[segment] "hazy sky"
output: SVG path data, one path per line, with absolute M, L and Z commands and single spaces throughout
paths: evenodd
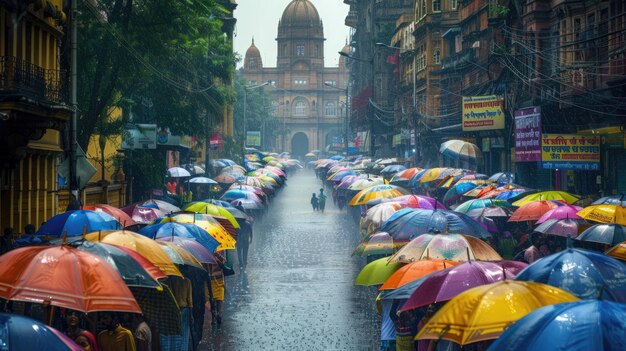
M 245 53 L 251 42 L 252 37 L 254 37 L 255 45 L 259 48 L 264 67 L 276 67 L 277 48 L 275 39 L 277 35 L 278 23 L 286 6 L 292 1 L 290 0 L 235 0 L 238 4 L 234 14 L 237 20 L 236 35 L 234 42 L 234 50 L 242 55 L 242 61 L 238 63 L 238 67 L 242 66 Z M 337 67 L 339 55 L 336 53 L 342 49 L 349 34 L 349 28 L 343 25 L 350 7 L 341 0 L 310 0 L 319 12 L 324 27 L 325 45 L 324 50 L 326 67 Z

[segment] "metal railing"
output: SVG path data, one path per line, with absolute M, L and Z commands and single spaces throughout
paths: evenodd
M 17 57 L 5 56 L 0 56 L 0 95 L 9 94 L 18 94 L 28 96 L 42 101 L 56 103 L 68 103 L 68 76 L 66 71 L 62 70 L 45 69 Z

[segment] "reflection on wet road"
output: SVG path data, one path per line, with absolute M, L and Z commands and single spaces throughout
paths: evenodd
M 352 251 L 358 242 L 359 236 L 356 224 L 347 217 L 345 209 L 341 212 L 334 206 L 329 195 L 325 213 L 313 212 L 309 203 L 311 193 L 319 191 L 320 183 L 311 171 L 303 170 L 289 176 L 288 186 L 275 197 L 267 214 L 255 224 L 253 242 L 250 249 L 247 271 L 226 278 L 226 297 L 223 313 L 223 322 L 220 328 L 205 327 L 204 338 L 200 345 L 201 350 L 373 350 L 378 349 L 379 324 L 373 303 L 376 290 L 353 286 L 354 279 L 364 264 L 361 257 L 351 257 Z

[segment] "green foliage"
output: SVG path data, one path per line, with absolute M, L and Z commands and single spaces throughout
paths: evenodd
M 237 76 L 234 81 L 235 95 L 234 113 L 235 125 L 242 126 L 244 122 L 244 102 L 245 104 L 245 118 L 247 131 L 260 131 L 267 127 L 268 121 L 275 119 L 276 111 L 272 105 L 270 96 L 268 90 L 273 89 L 270 85 L 256 88 L 249 88 L 244 91 L 244 86 L 249 86 L 243 77 Z M 237 140 L 242 140 L 243 136 L 243 128 L 237 128 L 235 136 Z M 262 82 L 258 82 L 252 86 L 264 84 Z

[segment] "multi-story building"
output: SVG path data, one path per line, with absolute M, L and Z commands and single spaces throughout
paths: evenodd
M 68 104 L 67 75 L 60 67 L 61 43 L 64 37 L 63 26 L 68 16 L 64 13 L 62 0 L 35 1 L 31 0 L 1 0 L 0 5 L 0 228 L 12 227 L 18 233 L 22 232 L 25 225 L 31 223 L 37 226 L 57 212 L 57 158 L 63 151 L 61 132 L 72 114 Z

